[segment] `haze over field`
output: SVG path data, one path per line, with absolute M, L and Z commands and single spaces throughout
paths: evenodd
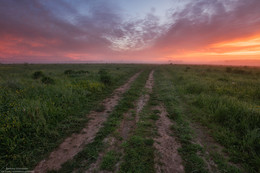
M 253 65 L 260 66 L 260 0 L 165 0 L 161 1 L 155 0 L 131 0 L 115 0 L 111 1 L 103 0 L 88 1 L 78 0 L 43 1 L 37 0 L 1 0 L 0 5 L 0 63 L 58 63 L 81 62 L 106 62 L 163 63 L 180 63 L 211 64 L 246 65 Z

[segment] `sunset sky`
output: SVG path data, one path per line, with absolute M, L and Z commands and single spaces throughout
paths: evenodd
M 83 62 L 160 63 L 180 63 L 211 64 L 256 65 L 260 66 L 260 0 L 0 0 L 0 63 L 56 63 Z

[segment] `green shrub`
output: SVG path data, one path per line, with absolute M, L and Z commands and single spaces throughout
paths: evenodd
M 108 73 L 106 69 L 102 68 L 103 69 L 100 69 L 98 73 L 99 75 L 103 74 Z
M 76 71 L 75 73 L 80 74 L 84 74 L 89 73 L 89 71 L 79 70 L 80 71 Z
M 44 75 L 42 71 L 37 71 L 33 73 L 32 78 L 34 79 L 38 79 L 42 77 L 44 77 Z
M 119 160 L 120 155 L 116 151 L 112 150 L 108 152 L 104 155 L 104 156 L 103 160 L 100 166 L 100 167 L 102 170 L 106 170 L 113 171 L 116 164 Z
M 76 71 L 69 69 L 70 70 L 65 70 L 64 73 L 65 75 L 78 74 L 85 74 L 90 72 L 88 71 L 81 70 L 77 71 Z
M 191 83 L 187 85 L 186 88 L 186 92 L 190 94 L 199 94 L 204 91 L 206 90 L 205 85 L 197 83 Z
M 100 76 L 100 81 L 106 85 L 108 85 L 112 84 L 112 78 L 108 72 L 104 69 L 102 69 L 98 72 Z
M 74 73 L 74 71 L 70 69 L 69 70 L 65 70 L 64 73 L 64 74 L 68 75 Z
M 43 84 L 55 84 L 55 82 L 52 78 L 48 77 L 43 77 L 42 80 L 41 80 Z

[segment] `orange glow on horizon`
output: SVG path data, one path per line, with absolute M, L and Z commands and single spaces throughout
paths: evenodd
M 203 61 L 210 62 L 215 61 L 242 60 L 249 59 L 260 60 L 260 35 L 255 35 L 246 38 L 242 38 L 223 42 L 212 44 L 206 47 L 199 50 L 186 51 L 182 50 L 178 52 L 178 54 L 173 55 L 174 59 L 177 59 L 189 61 Z

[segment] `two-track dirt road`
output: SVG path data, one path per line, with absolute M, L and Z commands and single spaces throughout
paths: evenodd
M 46 172 L 49 170 L 56 170 L 60 169 L 62 164 L 71 159 L 84 148 L 84 146 L 92 141 L 96 135 L 96 134 L 106 120 L 109 114 L 118 103 L 123 93 L 124 93 L 128 90 L 135 79 L 139 76 L 140 72 L 138 73 L 137 73 L 128 80 L 125 84 L 118 88 L 113 92 L 112 96 L 106 99 L 102 102 L 105 108 L 103 112 L 97 112 L 93 111 L 88 115 L 87 115 L 90 119 L 86 125 L 86 127 L 82 129 L 80 133 L 76 134 L 72 134 L 71 136 L 67 138 L 59 145 L 57 149 L 50 153 L 49 157 L 45 159 L 38 163 L 34 170 L 35 173 L 39 173 Z

